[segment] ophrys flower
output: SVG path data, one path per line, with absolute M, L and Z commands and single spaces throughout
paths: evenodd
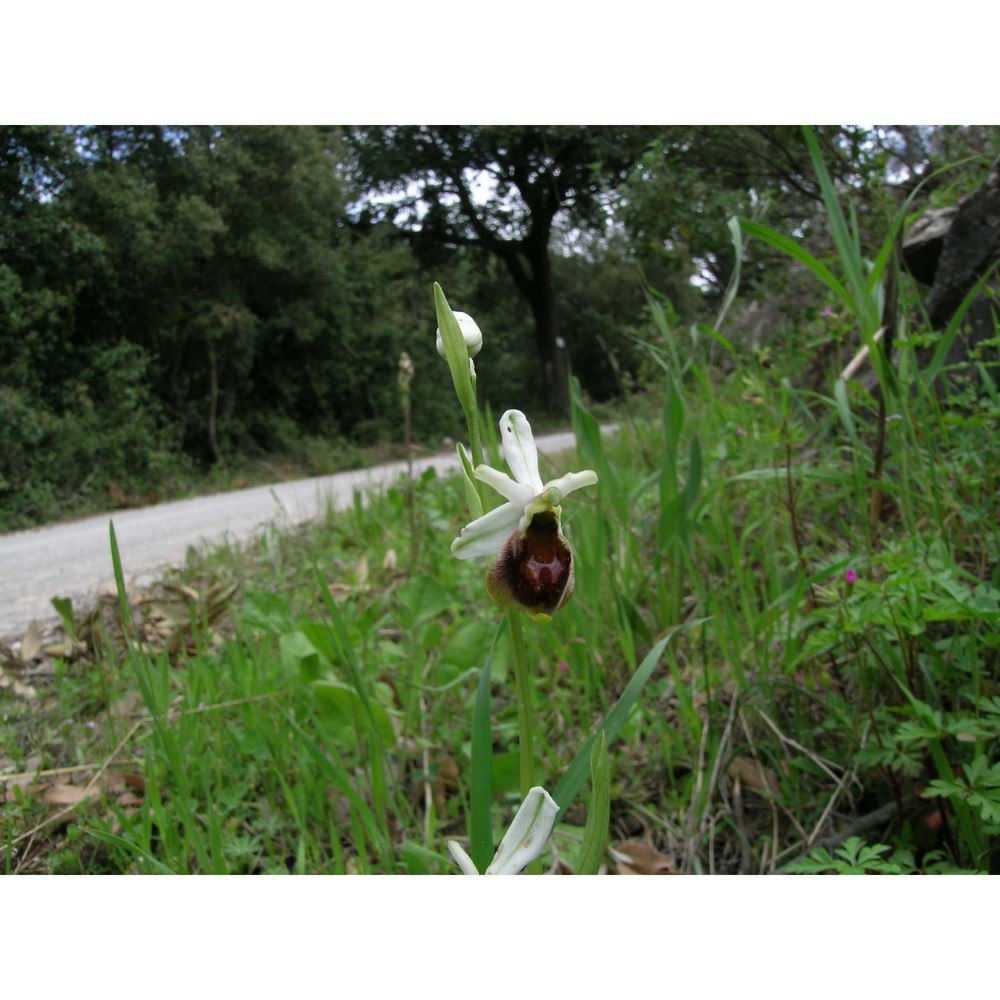
M 543 484 L 539 475 L 537 450 L 529 422 L 521 411 L 507 410 L 499 421 L 505 459 L 514 477 L 486 465 L 476 466 L 474 476 L 502 495 L 508 502 L 468 524 L 451 546 L 453 554 L 460 559 L 493 556 L 497 558 L 487 577 L 487 592 L 500 605 L 522 607 L 535 621 L 546 621 L 571 598 L 573 589 L 573 561 L 571 549 L 561 530 L 562 499 L 572 492 L 599 481 L 593 470 L 569 473 Z

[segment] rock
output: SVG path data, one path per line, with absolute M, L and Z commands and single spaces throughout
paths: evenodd
M 932 328 L 940 331 L 946 327 L 967 294 L 1000 260 L 1000 160 L 996 160 L 981 188 L 948 209 L 930 210 L 916 222 L 903 244 L 904 261 L 916 280 L 933 285 L 924 303 Z M 963 323 L 961 336 L 957 337 L 948 354 L 947 363 L 954 364 L 967 360 L 970 352 L 980 342 L 995 336 L 994 309 L 990 297 L 980 294 L 972 303 Z M 988 281 L 989 288 L 995 292 L 1000 283 L 995 269 Z
M 950 229 L 958 209 L 956 205 L 937 209 L 929 209 L 914 222 L 902 246 L 903 259 L 908 269 L 915 279 L 923 284 L 932 285 L 944 244 L 945 237 Z
M 994 165 L 982 187 L 962 200 L 958 206 L 946 236 L 934 276 L 934 284 L 926 304 L 933 328 L 940 329 L 946 325 L 970 289 L 1000 258 L 1000 159 Z

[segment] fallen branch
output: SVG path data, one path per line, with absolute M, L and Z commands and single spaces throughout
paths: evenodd
M 854 356 L 839 376 L 842 381 L 847 382 L 855 375 L 865 362 L 869 355 L 869 345 L 865 344 Z M 884 335 L 887 328 L 884 326 L 878 329 L 872 336 L 873 343 L 878 344 Z

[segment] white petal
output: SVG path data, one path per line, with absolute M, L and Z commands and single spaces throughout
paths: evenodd
M 503 446 L 504 456 L 516 481 L 532 486 L 532 496 L 542 492 L 542 485 L 539 473 L 537 450 L 529 422 L 522 412 L 515 410 L 509 410 L 504 413 L 499 422 Z
M 458 538 L 453 541 L 451 551 L 458 559 L 465 559 L 498 555 L 505 541 L 516 527 L 521 516 L 522 508 L 512 503 L 507 503 L 475 520 L 464 528 Z
M 448 841 L 447 846 L 454 860 L 465 875 L 478 875 L 479 873 L 470 857 L 464 849 L 455 841 Z
M 470 359 L 480 352 L 483 342 L 483 336 L 480 329 L 474 319 L 466 313 L 455 310 L 454 314 L 466 343 Z
M 592 470 L 584 470 L 579 472 L 565 474 L 561 477 L 546 483 L 542 492 L 544 493 L 551 489 L 558 491 L 558 498 L 552 498 L 553 503 L 561 503 L 561 499 L 571 493 L 586 486 L 595 485 L 598 481 L 597 474 Z
M 543 852 L 560 808 L 546 790 L 539 785 L 531 789 L 520 807 L 502 841 L 493 860 L 485 872 L 489 875 L 516 875 Z
M 474 472 L 476 478 L 488 485 L 510 502 L 523 507 L 535 496 L 533 488 L 529 485 L 516 482 L 507 474 L 486 465 L 479 465 Z
M 458 324 L 467 348 L 470 359 L 478 354 L 482 347 L 483 339 L 481 331 L 476 322 L 468 314 L 454 310 L 453 314 Z M 439 354 L 445 358 L 445 351 L 439 327 L 436 332 L 436 347 Z

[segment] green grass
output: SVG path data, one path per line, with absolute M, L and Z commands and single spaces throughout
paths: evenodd
M 601 484 L 566 511 L 577 562 L 577 595 L 550 625 L 525 629 L 539 715 L 536 768 L 553 791 L 599 720 L 608 715 L 651 648 L 681 625 L 609 743 L 611 842 L 643 838 L 691 872 L 818 870 L 831 855 L 819 844 L 890 802 L 902 805 L 901 819 L 870 832 L 901 870 L 995 869 L 998 814 L 997 738 L 1000 732 L 997 464 L 988 457 L 983 412 L 994 390 L 988 385 L 976 408 L 931 405 L 913 373 L 898 420 L 892 420 L 884 487 L 892 502 L 889 517 L 874 530 L 868 520 L 871 398 L 849 385 L 854 432 L 843 424 L 835 398 L 805 398 L 790 381 L 742 363 L 721 382 L 696 364 L 635 405 L 634 417 L 614 440 L 602 440 L 578 399 L 574 415 L 580 454 L 555 466 L 597 468 Z M 462 485 L 428 475 L 411 486 L 419 539 L 411 545 L 405 483 L 371 503 L 294 532 L 268 532 L 253 546 L 207 554 L 177 572 L 173 617 L 155 617 L 169 602 L 126 609 L 128 628 L 108 609 L 102 639 L 85 657 L 57 662 L 57 677 L 35 707 L 15 699 L 0 731 L 0 751 L 14 770 L 34 755 L 43 768 L 78 766 L 69 783 L 84 787 L 101 768 L 131 774 L 131 799 L 114 783 L 55 821 L 42 793 L 18 789 L 5 805 L 4 868 L 12 871 L 337 872 L 434 873 L 452 870 L 444 842 L 468 834 L 472 725 L 479 672 L 492 647 L 500 615 L 483 594 L 482 567 L 452 560 L 447 546 L 464 521 Z M 494 845 L 517 805 L 516 708 L 505 640 L 500 637 L 490 677 Z M 579 796 L 566 807 L 553 843 L 572 865 L 582 845 L 586 812 Z M 857 851 L 828 867 L 856 868 Z

